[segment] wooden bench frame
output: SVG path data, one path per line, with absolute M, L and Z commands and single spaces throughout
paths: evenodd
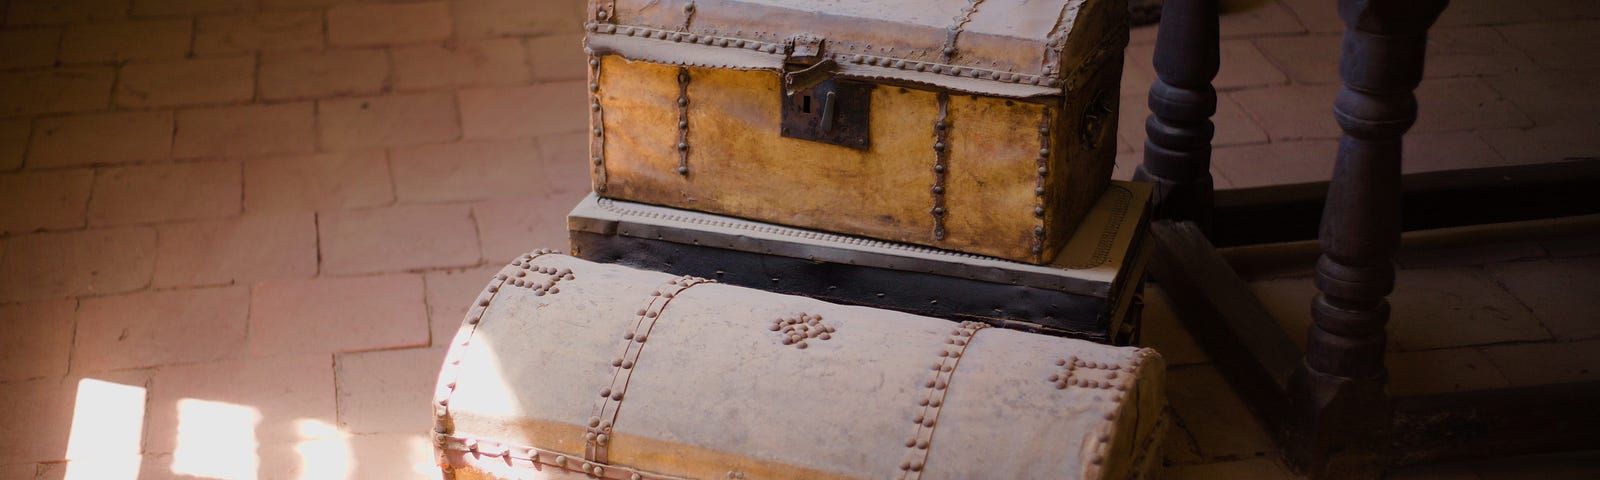
M 1150 269 L 1181 320 L 1212 357 L 1223 374 L 1282 445 L 1292 466 L 1317 478 L 1377 478 L 1385 468 L 1444 460 L 1600 447 L 1600 382 L 1503 389 L 1405 398 L 1390 398 L 1383 361 L 1389 308 L 1386 298 L 1396 281 L 1393 260 L 1402 232 L 1402 137 L 1417 118 L 1414 90 L 1421 79 L 1427 32 L 1449 0 L 1338 0 L 1338 9 L 1346 25 L 1340 63 L 1342 84 L 1332 110 L 1343 132 L 1332 177 L 1325 187 L 1319 235 L 1323 251 L 1315 266 L 1314 281 L 1318 290 L 1304 352 L 1288 337 L 1208 239 L 1216 213 L 1213 182 L 1209 172 L 1216 94 L 1211 83 L 1219 68 L 1218 0 L 1165 0 L 1153 59 L 1158 78 L 1151 86 L 1143 163 L 1134 178 L 1155 184 L 1155 255 Z

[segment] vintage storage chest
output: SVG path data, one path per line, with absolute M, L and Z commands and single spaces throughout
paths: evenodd
M 568 215 L 572 254 L 585 259 L 683 275 L 694 275 L 758 289 L 949 319 L 979 321 L 1002 327 L 1121 345 L 1137 342 L 1142 285 L 1149 251 L 1146 230 L 1151 187 L 1145 183 L 1112 181 L 1051 264 L 1036 265 L 709 214 L 591 196 L 580 202 Z
M 1146 478 L 1160 464 L 1156 450 L 1164 431 L 1163 362 L 1153 350 L 1119 347 L 770 293 L 690 277 L 598 264 L 542 250 L 519 258 L 495 276 L 471 307 L 445 358 L 435 397 L 435 446 L 447 478 L 768 479 L 890 478 L 966 479 L 981 478 Z
M 1127 42 L 1126 3 L 1121 0 L 900 0 L 845 2 L 822 0 L 590 0 L 586 29 L 591 105 L 593 189 L 602 196 L 1041 264 L 1050 262 L 1105 187 L 1113 165 L 1123 45 Z

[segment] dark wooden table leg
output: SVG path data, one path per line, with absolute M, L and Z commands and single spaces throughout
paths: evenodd
M 1339 0 L 1339 11 L 1346 24 L 1339 70 L 1344 83 L 1335 100 L 1334 113 L 1343 131 L 1320 229 L 1323 253 L 1316 266 L 1315 283 L 1320 292 L 1312 304 L 1313 325 L 1309 328 L 1305 360 L 1291 378 L 1291 401 L 1300 422 L 1291 454 L 1318 477 L 1341 478 L 1376 476 L 1380 466 L 1380 447 L 1390 410 L 1385 387 L 1384 351 L 1390 307 L 1385 297 L 1393 290 L 1395 276 L 1392 258 L 1400 238 L 1399 206 L 1401 191 L 1402 136 L 1413 125 L 1418 111 L 1413 93 L 1422 76 L 1427 30 L 1447 4 L 1447 0 Z
M 1210 119 L 1216 109 L 1217 97 L 1211 83 L 1219 69 L 1218 24 L 1218 0 L 1167 0 L 1164 4 L 1154 54 L 1154 65 L 1158 78 L 1152 85 L 1148 99 L 1151 112 L 1146 124 L 1147 135 L 1143 163 L 1136 171 L 1134 179 L 1155 184 L 1154 218 L 1194 221 L 1204 229 L 1209 228 L 1212 205 L 1213 182 L 1209 169 L 1214 126 Z

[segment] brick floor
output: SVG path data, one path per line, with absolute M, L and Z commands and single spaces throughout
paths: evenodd
M 63 463 L 80 385 L 86 378 L 146 389 L 141 448 L 143 477 L 423 478 L 432 460 L 424 420 L 441 349 L 459 326 L 465 307 L 504 260 L 533 248 L 565 246 L 564 213 L 589 189 L 580 1 L 476 0 L 0 0 L 0 405 L 0 478 L 64 478 L 67 469 L 115 459 L 86 457 Z M 1595 43 L 1600 2 L 1581 0 L 1454 0 L 1430 37 L 1427 77 L 1417 92 L 1422 117 L 1405 143 L 1407 172 L 1546 162 L 1598 155 Z M 1390 364 L 1399 391 L 1417 392 L 1595 379 L 1596 296 L 1577 293 L 1600 283 L 1592 241 L 1524 244 L 1513 254 L 1467 251 L 1402 259 Z M 1339 131 L 1331 115 L 1341 24 L 1329 0 L 1224 0 L 1213 172 L 1219 189 L 1324 180 L 1330 171 Z M 1152 288 L 1145 339 L 1168 356 L 1175 423 L 1166 458 L 1173 478 L 1288 478 L 1281 456 Z M 1142 156 L 1154 27 L 1134 30 L 1123 79 L 1117 176 L 1128 177 Z M 1303 340 L 1312 290 L 1304 277 L 1255 282 L 1268 307 L 1297 341 Z M 183 464 L 194 449 L 235 440 L 247 443 L 232 474 Z M 1501 478 L 1517 464 L 1479 462 L 1440 471 L 1465 478 Z M 1561 458 L 1522 466 L 1527 472 L 1563 474 L 1575 461 Z

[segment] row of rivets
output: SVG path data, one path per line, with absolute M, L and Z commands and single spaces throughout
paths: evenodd
M 1059 86 L 1059 82 L 1053 78 L 1035 75 L 1020 74 L 979 68 L 952 65 L 944 63 L 922 62 L 886 57 L 856 54 L 830 54 L 829 57 L 841 62 L 921 72 L 926 72 L 958 77 L 964 77 L 1018 84 L 1029 84 L 1054 88 Z
M 1034 255 L 1042 255 L 1043 251 L 1046 229 L 1045 221 L 1046 205 L 1047 177 L 1049 173 L 1049 164 L 1051 150 L 1053 109 L 1046 107 L 1043 111 L 1038 129 L 1039 135 L 1039 149 L 1036 161 L 1037 167 L 1036 186 L 1035 190 L 1036 198 L 1036 204 L 1034 210 L 1035 217 L 1040 219 L 1040 223 L 1033 230 L 1033 242 L 1031 250 Z
M 493 277 L 467 312 L 453 344 L 447 353 L 445 365 L 440 375 L 441 381 L 434 400 L 435 432 L 440 435 L 451 433 L 454 429 L 448 414 L 450 399 L 457 386 L 461 353 L 459 347 L 469 346 L 471 338 L 485 311 L 495 295 L 512 276 L 508 273 L 532 262 L 535 257 L 556 252 L 550 249 L 541 249 L 530 253 L 522 255 Z M 439 436 L 436 441 L 442 441 Z
M 672 31 L 636 26 L 623 26 L 600 24 L 590 24 L 585 26 L 591 32 L 669 41 L 676 43 L 687 43 L 719 47 L 745 49 L 764 53 L 779 54 L 786 54 L 786 46 L 779 44 L 690 33 L 679 31 Z
M 590 78 L 588 87 L 591 95 L 591 126 L 593 135 L 590 145 L 590 152 L 593 165 L 594 177 L 594 188 L 597 193 L 605 193 L 607 181 L 606 169 L 604 163 L 605 145 L 603 111 L 601 103 L 600 87 L 601 65 L 600 58 L 593 54 L 592 50 L 586 49 L 588 53 L 588 58 Z
M 687 175 L 689 171 L 688 166 L 689 153 L 688 134 L 688 110 L 689 100 L 688 91 L 690 79 L 690 74 L 687 68 L 680 67 L 677 77 L 679 86 L 678 111 L 678 140 L 676 147 L 679 158 L 679 164 L 676 170 L 679 175 Z M 687 5 L 692 8 L 693 3 Z
M 435 442 L 444 448 L 469 453 L 475 457 L 503 458 L 506 465 L 515 466 L 518 461 L 525 461 L 529 464 L 560 468 L 566 471 L 578 472 L 596 478 L 637 480 L 670 478 L 624 467 L 611 465 L 601 462 L 587 461 L 579 462 L 561 453 L 538 448 L 491 442 L 470 438 L 439 435 Z
M 940 92 L 937 96 L 938 108 L 938 117 L 934 123 L 934 140 L 933 149 L 935 157 L 934 169 L 934 180 L 931 190 L 933 205 L 930 211 L 934 222 L 934 229 L 933 233 L 936 240 L 943 240 L 946 236 L 945 213 L 945 193 L 949 154 L 948 137 L 949 124 L 948 115 L 949 94 Z
M 918 61 L 882 56 L 843 53 L 827 54 L 827 57 L 841 63 L 861 64 L 909 71 L 926 72 L 950 76 L 971 78 L 1017 84 L 1027 84 L 1055 88 L 1063 84 L 1054 76 L 1025 74 L 948 64 L 956 49 L 952 46 L 945 48 L 943 63 Z M 604 34 L 611 34 L 720 47 L 744 49 L 771 54 L 787 54 L 787 46 L 781 44 L 695 34 L 634 26 L 623 26 L 593 23 L 586 26 L 589 31 Z
M 913 434 L 904 444 L 907 450 L 899 466 L 901 474 L 900 478 L 911 480 L 919 478 L 927 461 L 929 448 L 941 407 L 944 403 L 949 385 L 961 357 L 976 332 L 989 326 L 978 322 L 963 322 L 948 335 L 943 346 L 937 352 L 938 361 L 929 368 L 935 373 L 932 378 L 923 382 L 920 386 L 927 389 L 927 395 L 918 402 L 919 411 L 912 419 L 916 426 Z
M 661 315 L 670 299 L 692 286 L 710 281 L 699 277 L 685 276 L 673 279 L 651 291 L 644 304 L 634 315 L 630 328 L 623 335 L 622 354 L 610 362 L 613 371 L 608 386 L 599 391 L 600 400 L 595 405 L 594 414 L 589 420 L 585 436 L 585 459 L 594 462 L 604 463 L 608 461 L 608 445 L 616 415 L 624 398 L 628 384 L 641 352 L 656 321 Z

